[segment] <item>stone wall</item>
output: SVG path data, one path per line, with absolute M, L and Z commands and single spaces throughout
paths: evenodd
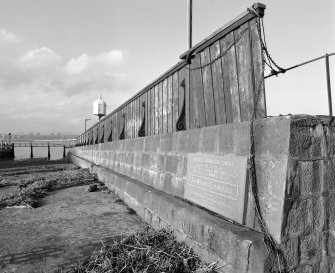
M 247 202 L 247 212 L 243 227 L 222 217 L 188 202 L 184 198 L 184 189 L 187 171 L 187 159 L 189 153 L 210 153 L 220 155 L 232 154 L 239 156 L 249 156 L 250 132 L 250 122 L 214 126 L 162 135 L 118 141 L 95 145 L 74 148 L 71 152 L 75 161 L 82 166 L 89 166 L 114 190 L 147 221 L 155 226 L 170 224 L 181 238 L 188 240 L 202 256 L 211 261 L 218 260 L 224 267 L 223 272 L 266 272 L 267 254 L 253 206 L 253 196 L 250 189 Z M 335 147 L 335 138 L 332 131 L 335 127 L 331 119 L 324 119 L 308 116 L 289 116 L 261 119 L 255 122 L 255 139 L 257 183 L 262 214 L 271 234 L 286 256 L 287 266 L 290 272 L 326 272 L 332 268 L 335 233 L 332 212 L 335 206 L 335 200 L 333 196 L 334 173 L 331 160 Z

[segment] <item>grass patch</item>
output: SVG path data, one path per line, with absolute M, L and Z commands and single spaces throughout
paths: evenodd
M 103 245 L 100 251 L 93 252 L 92 256 L 72 266 L 66 273 L 98 273 L 102 272 L 119 273 L 133 273 L 137 272 L 146 273 L 168 272 L 173 273 L 189 273 L 193 272 L 204 273 L 217 272 L 216 263 L 209 265 L 201 261 L 199 257 L 195 255 L 192 249 L 184 243 L 178 242 L 175 238 L 170 230 L 162 229 L 157 230 L 149 227 L 146 231 L 139 232 L 111 245 Z
M 38 199 L 42 198 L 50 192 L 61 189 L 81 185 L 86 185 L 95 182 L 95 177 L 86 170 L 73 170 L 69 171 L 49 173 L 43 177 L 39 177 L 38 179 L 32 178 L 26 179 L 22 179 L 18 184 L 17 190 L 12 194 L 1 199 L 0 202 L 0 210 L 6 207 L 19 206 L 26 206 L 35 208 L 38 207 Z

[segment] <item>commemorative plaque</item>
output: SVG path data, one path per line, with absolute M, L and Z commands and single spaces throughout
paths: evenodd
M 188 155 L 188 163 L 187 174 L 184 197 L 193 202 L 208 209 L 242 224 L 244 224 L 247 200 L 247 157 L 228 155 L 221 156 L 210 154 L 192 153 Z

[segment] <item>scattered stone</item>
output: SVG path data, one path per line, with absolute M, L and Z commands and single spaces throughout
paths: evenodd
M 97 190 L 97 185 L 95 184 L 93 184 L 89 186 L 87 190 L 87 192 L 93 192 Z

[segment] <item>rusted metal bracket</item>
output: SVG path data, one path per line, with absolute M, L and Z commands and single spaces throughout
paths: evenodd
M 125 115 L 123 112 L 122 116 L 123 120 L 123 128 L 119 137 L 120 141 L 121 140 L 125 139 Z
M 108 142 L 111 142 L 112 141 L 113 129 L 113 123 L 111 120 L 110 125 L 111 123 L 111 128 L 110 133 L 108 138 Z
M 98 125 L 96 128 L 96 135 L 95 139 L 94 144 L 98 144 L 99 142 L 99 137 L 98 132 L 99 134 L 98 129 Z
M 145 112 L 145 102 L 142 102 L 143 113 L 143 117 L 142 122 L 140 128 L 138 132 L 138 137 L 144 137 L 145 135 L 145 119 L 146 121 Z
M 176 131 L 179 131 L 186 130 L 186 126 L 185 109 L 185 78 L 184 78 L 181 83 L 180 86 L 184 88 L 183 89 L 184 96 L 182 109 L 179 115 L 176 125 Z
M 100 139 L 100 143 L 104 143 L 104 125 L 102 125 L 102 135 Z

